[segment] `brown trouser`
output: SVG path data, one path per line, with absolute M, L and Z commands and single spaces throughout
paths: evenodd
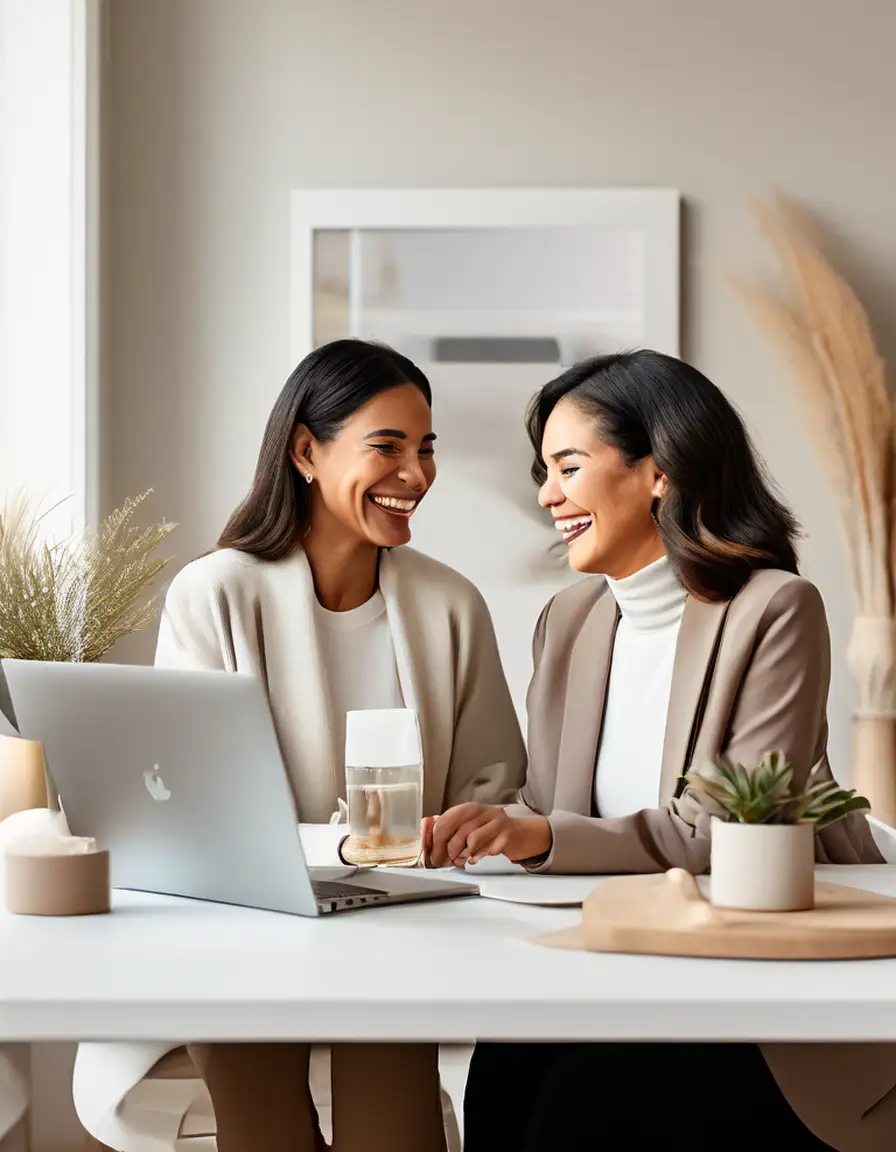
M 437 1044 L 372 1044 L 344 1043 L 331 1046 L 333 1150 L 337 1152 L 445 1152 Z M 320 1132 L 308 1082 L 311 1045 L 294 1043 L 189 1044 L 189 1053 L 205 1080 L 215 1109 L 218 1152 L 319 1152 L 327 1147 Z

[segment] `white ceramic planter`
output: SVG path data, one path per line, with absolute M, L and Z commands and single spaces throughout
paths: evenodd
M 789 911 L 810 909 L 814 906 L 814 825 L 741 824 L 712 818 L 711 830 L 710 900 L 713 905 L 726 908 L 761 911 Z

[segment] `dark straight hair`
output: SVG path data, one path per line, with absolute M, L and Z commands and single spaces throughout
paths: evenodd
M 311 492 L 292 460 L 290 453 L 297 426 L 304 425 L 319 442 L 333 441 L 346 421 L 376 395 L 407 383 L 417 387 L 431 407 L 431 387 L 424 373 L 410 360 L 388 346 L 346 338 L 326 344 L 308 354 L 288 378 L 267 421 L 251 490 L 231 516 L 216 547 L 234 548 L 267 560 L 279 560 L 295 551 L 308 529 L 311 515 Z
M 793 515 L 774 492 L 740 418 L 722 392 L 695 368 L 669 355 L 646 350 L 596 357 L 579 363 L 542 387 L 531 403 L 527 415 L 528 433 L 536 454 L 531 473 L 540 485 L 548 475 L 541 451 L 545 425 L 556 404 L 567 398 L 596 420 L 600 440 L 618 449 L 628 467 L 650 455 L 668 479 L 666 493 L 653 509 L 668 556 L 684 587 L 699 598 L 715 601 L 729 600 L 744 586 L 755 568 L 776 568 L 796 573 L 798 525 Z

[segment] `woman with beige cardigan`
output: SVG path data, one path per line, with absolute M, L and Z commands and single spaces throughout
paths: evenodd
M 188 565 L 171 584 L 160 625 L 156 663 L 168 667 L 254 672 L 265 682 L 299 821 L 327 822 L 344 793 L 344 714 L 350 709 L 409 707 L 418 711 L 424 752 L 423 810 L 430 815 L 462 802 L 502 803 L 513 799 L 525 776 L 525 752 L 487 608 L 478 591 L 457 572 L 409 548 L 410 521 L 436 477 L 429 382 L 417 366 L 390 348 L 344 339 L 313 351 L 290 376 L 268 420 L 251 492 L 231 517 L 215 551 Z M 308 1088 L 309 1044 L 189 1045 L 188 1050 L 209 1088 L 216 1116 L 218 1152 L 305 1152 L 323 1146 Z M 373 1152 L 380 1131 L 390 1152 L 430 1152 L 444 1147 L 436 1045 L 391 1045 L 379 1056 L 370 1046 L 342 1044 L 332 1048 L 333 1137 L 337 1152 Z M 130 1046 L 130 1083 L 143 1074 Z M 150 1064 L 172 1046 L 150 1052 Z
M 769 487 L 740 419 L 720 391 L 692 366 L 651 351 L 586 360 L 545 385 L 530 407 L 529 422 L 540 499 L 567 544 L 570 567 L 589 576 L 555 596 L 542 613 L 534 640 L 535 669 L 527 700 L 529 768 L 517 805 L 463 804 L 426 823 L 426 849 L 433 865 L 502 854 L 538 873 L 650 873 L 677 867 L 699 874 L 708 868 L 711 806 L 682 779 L 688 769 L 721 755 L 751 767 L 767 752 L 781 748 L 793 763 L 798 787 L 813 769 L 830 779 L 826 750 L 830 647 L 824 605 L 817 589 L 797 573 L 795 519 Z M 577 1145 L 580 1133 L 612 1124 L 632 1148 L 660 1148 L 677 1139 L 690 1149 L 757 1148 L 768 1142 L 798 1152 L 834 1147 L 849 1152 L 883 1152 L 896 1144 L 896 1045 L 658 1044 L 477 1045 L 465 1100 L 465 1152 L 545 1152 Z M 863 816 L 853 815 L 817 835 L 817 859 L 836 864 L 882 863 Z

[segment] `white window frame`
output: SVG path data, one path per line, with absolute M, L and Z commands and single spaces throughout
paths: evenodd
M 72 141 L 72 325 L 71 374 L 72 416 L 72 490 L 76 498 L 79 527 L 96 528 L 101 514 L 102 468 L 100 372 L 101 346 L 100 258 L 101 250 L 101 88 L 104 0 L 73 0 Z
M 100 510 L 101 478 L 100 408 L 100 91 L 103 18 L 108 0 L 0 0 L 0 30 L 10 62 L 18 55 L 19 69 L 7 72 L 0 136 L 0 171 L 5 171 L 12 212 L 0 229 L 0 258 L 13 305 L 7 314 L 10 331 L 25 333 L 18 351 L 4 363 L 0 387 L 0 411 L 14 414 L 5 428 L 6 444 L 15 444 L 14 462 L 1 472 L 0 501 L 24 485 L 34 499 L 69 497 L 52 519 L 53 531 L 76 531 L 96 524 Z M 34 355 L 42 345 L 64 350 L 52 372 L 44 375 Z M 31 308 L 34 276 L 44 275 L 54 290 Z M 41 235 L 47 221 L 42 212 L 49 211 L 48 250 L 31 251 L 28 237 Z M 44 93 L 43 115 L 28 119 L 28 107 L 37 91 Z M 36 196 L 32 208 L 26 192 L 32 184 L 54 190 L 52 198 Z M 47 444 L 66 458 L 48 475 Z M 29 288 L 17 300 L 15 287 L 24 282 Z

